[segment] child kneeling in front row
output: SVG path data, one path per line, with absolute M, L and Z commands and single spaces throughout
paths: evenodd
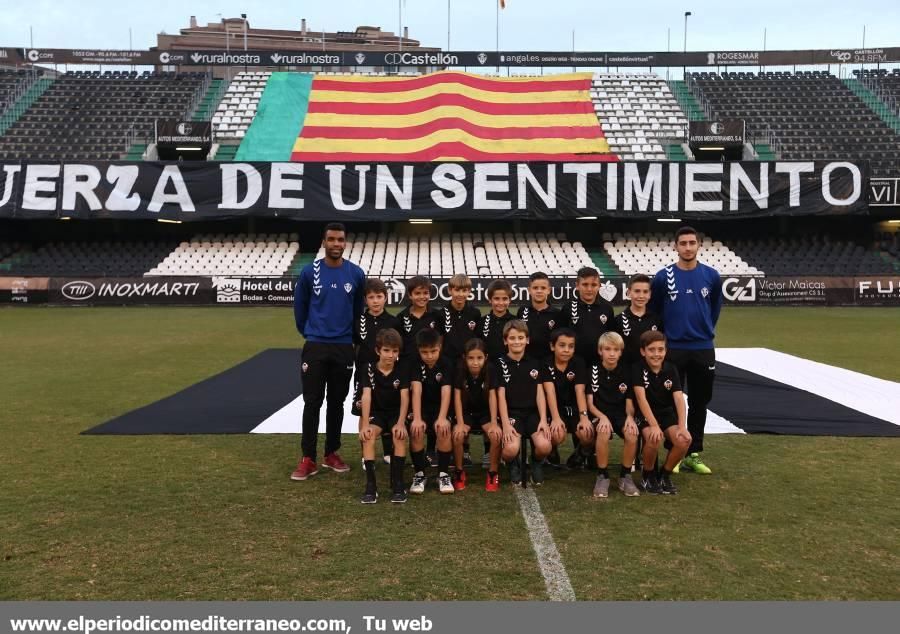
M 498 473 L 502 436 L 502 431 L 498 423 L 496 386 L 498 382 L 495 368 L 488 360 L 485 342 L 480 339 L 471 339 L 464 344 L 464 354 L 460 363 L 454 389 L 454 401 L 456 417 L 453 433 L 453 443 L 456 467 L 454 485 L 455 490 L 466 489 L 467 475 L 464 469 L 464 445 L 470 433 L 484 434 L 486 445 L 489 440 L 489 467 L 484 490 L 491 492 L 499 490 L 499 477 Z
M 393 455 L 390 464 L 392 496 L 391 503 L 403 503 L 407 502 L 407 493 L 403 479 L 403 471 L 405 463 L 407 434 L 406 419 L 409 406 L 409 383 L 405 372 L 397 365 L 403 339 L 395 329 L 385 329 L 377 332 L 375 350 L 378 361 L 368 363 L 360 382 L 361 394 L 361 415 L 359 425 L 359 434 L 363 447 L 363 456 L 366 479 L 366 487 L 361 499 L 362 504 L 375 504 L 378 497 L 375 472 L 375 442 L 383 434 L 393 434 Z
M 599 362 L 592 366 L 590 373 L 590 385 L 587 401 L 589 410 L 594 424 L 588 433 L 578 437 L 584 445 L 593 440 L 596 456 L 597 476 L 593 491 L 594 497 L 607 499 L 610 481 L 608 472 L 609 444 L 613 432 L 623 438 L 624 444 L 617 488 L 627 497 L 639 496 L 639 490 L 632 479 L 631 470 L 637 453 L 638 427 L 634 417 L 634 408 L 631 372 L 631 367 L 623 358 L 625 343 L 621 335 L 610 330 L 599 337 L 598 344 Z
M 677 494 L 677 489 L 671 481 L 671 474 L 685 455 L 690 445 L 691 437 L 686 424 L 686 406 L 677 368 L 671 363 L 666 361 L 666 336 L 658 331 L 650 330 L 641 335 L 640 340 L 642 361 L 633 367 L 633 389 L 639 412 L 638 425 L 644 441 L 642 487 L 645 492 L 655 494 Z M 665 461 L 658 474 L 655 466 L 658 450 L 665 438 L 672 444 Z

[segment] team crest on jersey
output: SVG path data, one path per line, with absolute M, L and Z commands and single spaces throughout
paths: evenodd
M 571 382 L 572 380 L 573 382 L 575 378 L 575 374 L 573 371 L 569 371 L 566 375 L 567 380 Z
M 671 390 L 672 389 L 673 383 L 672 381 L 667 379 L 664 383 L 664 386 L 667 390 Z
M 392 385 L 393 385 L 394 389 L 399 389 L 400 385 L 400 383 L 399 379 L 395 379 Z
M 709 293 L 709 289 L 707 287 L 703 287 L 701 290 L 701 294 L 704 298 L 708 297 Z
M 435 379 L 438 383 L 439 382 L 442 380 L 443 376 L 444 375 L 440 372 L 439 372 L 435 374 Z
M 602 324 L 606 324 L 608 320 L 608 318 L 605 314 L 601 314 L 599 318 L 599 319 Z
M 429 328 L 434 329 L 435 327 L 435 321 L 431 321 L 429 324 Z
M 650 330 L 657 331 L 658 329 L 657 325 L 652 325 Z
M 548 322 L 548 326 L 550 330 L 553 330 L 555 326 L 555 320 L 549 320 Z
M 627 391 L 627 385 L 623 382 L 618 385 L 618 390 L 619 390 L 621 394 L 625 394 Z
M 348 283 L 345 283 L 343 287 L 345 291 L 349 294 L 353 289 L 353 285 L 351 283 L 347 282 Z
M 539 374 L 538 370 L 534 369 L 530 371 L 529 375 L 530 375 L 532 379 L 536 380 L 537 379 Z
M 308 369 L 308 364 L 304 362 L 303 364 L 302 362 L 301 368 L 303 373 L 306 373 Z
M 469 321 L 467 325 L 471 331 L 475 329 L 477 325 L 476 322 L 472 321 Z

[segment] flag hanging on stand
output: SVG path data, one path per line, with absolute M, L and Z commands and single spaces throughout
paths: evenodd
M 590 97 L 591 73 L 577 73 L 541 77 L 502 79 L 452 71 L 444 71 L 416 77 L 316 76 L 313 81 L 307 114 L 291 155 L 292 161 L 521 161 L 617 161 L 617 157 L 609 149 Z

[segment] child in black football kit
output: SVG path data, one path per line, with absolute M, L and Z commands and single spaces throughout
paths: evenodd
M 630 304 L 622 312 L 615 316 L 611 330 L 615 331 L 623 338 L 625 347 L 623 357 L 624 362 L 630 366 L 641 360 L 640 349 L 640 338 L 643 333 L 650 330 L 663 330 L 661 318 L 647 308 L 651 297 L 651 280 L 649 276 L 642 274 L 638 274 L 631 277 L 628 283 L 628 289 Z
M 443 316 L 437 311 L 430 308 L 431 281 L 425 276 L 414 276 L 407 281 L 407 298 L 410 304 L 396 316 L 400 322 L 400 332 L 403 338 L 403 349 L 401 353 L 401 362 L 412 364 L 416 362 L 416 336 L 419 331 L 426 328 L 437 329 Z M 435 451 L 436 439 L 432 430 L 428 430 L 427 439 L 427 459 L 430 466 L 437 466 L 437 457 Z
M 377 362 L 378 358 L 375 352 L 375 342 L 377 334 L 381 330 L 391 328 L 399 331 L 399 322 L 396 317 L 385 310 L 387 295 L 387 288 L 383 281 L 377 278 L 367 278 L 365 285 L 365 296 L 366 308 L 354 323 L 353 332 L 353 340 L 355 352 L 355 369 L 353 394 L 351 413 L 357 416 L 361 415 L 361 397 L 360 384 L 362 375 L 367 371 L 368 364 Z M 389 463 L 392 452 L 392 435 L 383 433 L 382 438 L 384 460 Z
M 632 479 L 631 472 L 637 452 L 638 438 L 638 428 L 634 416 L 634 409 L 631 368 L 622 358 L 625 345 L 621 335 L 615 332 L 606 332 L 598 339 L 598 353 L 600 360 L 590 369 L 590 388 L 587 399 L 588 409 L 593 420 L 593 431 L 597 474 L 593 492 L 594 497 L 607 499 L 609 487 L 608 463 L 609 457 L 609 443 L 613 431 L 624 440 L 624 445 L 618 487 L 623 494 L 630 497 L 639 496 L 639 490 Z
M 359 436 L 362 443 L 366 485 L 365 491 L 361 498 L 362 504 L 373 504 L 377 502 L 377 490 L 375 472 L 375 439 L 384 433 L 392 434 L 394 438 L 394 451 L 390 465 L 392 494 L 391 503 L 406 503 L 407 494 L 403 480 L 403 470 L 405 463 L 407 430 L 406 420 L 409 403 L 409 384 L 405 373 L 399 366 L 397 361 L 402 345 L 402 338 L 396 330 L 386 329 L 376 334 L 376 353 L 379 361 L 369 363 L 361 381 L 362 396 L 361 403 L 362 412 L 359 423 Z
M 583 360 L 575 355 L 576 339 L 574 331 L 567 328 L 560 328 L 553 331 L 550 340 L 552 355 L 542 364 L 542 381 L 546 398 L 550 422 L 551 442 L 554 448 L 564 441 L 569 432 L 576 438 L 576 447 L 591 440 L 585 392 L 587 377 L 587 371 Z M 532 476 L 537 482 L 542 478 L 541 467 L 534 464 Z
M 506 280 L 499 279 L 494 281 L 488 286 L 487 294 L 492 310 L 482 317 L 477 328 L 477 335 L 485 341 L 489 360 L 493 362 L 499 357 L 507 353 L 504 341 L 504 326 L 515 318 L 508 310 L 512 296 L 512 285 Z
M 633 367 L 633 389 L 639 412 L 638 425 L 644 441 L 642 486 L 646 492 L 657 494 L 675 494 L 678 490 L 671 481 L 671 474 L 686 453 L 691 443 L 691 437 L 687 429 L 685 400 L 677 368 L 670 362 L 666 361 L 666 336 L 658 331 L 647 331 L 641 337 L 641 354 L 644 360 Z M 664 465 L 658 475 L 654 466 L 659 446 L 665 438 L 671 443 Z
M 576 287 L 578 298 L 569 301 L 562 311 L 562 326 L 570 327 L 577 335 L 576 354 L 583 359 L 588 367 L 597 362 L 597 341 L 602 334 L 612 328 L 614 313 L 612 305 L 599 295 L 600 285 L 600 276 L 598 271 L 591 267 L 582 267 L 577 274 Z
M 438 324 L 438 330 L 443 336 L 442 355 L 449 359 L 455 369 L 462 357 L 465 345 L 470 340 L 477 337 L 477 328 L 482 316 L 480 310 L 469 303 L 468 299 L 472 289 L 472 284 L 470 278 L 463 274 L 456 274 L 450 278 L 448 283 L 451 300 L 449 304 L 438 310 L 442 318 Z
M 400 323 L 400 332 L 403 338 L 403 349 L 401 353 L 401 360 L 414 359 L 416 350 L 415 339 L 417 333 L 424 328 L 437 329 L 442 315 L 430 307 L 431 282 L 426 276 L 414 276 L 407 281 L 407 298 L 410 304 L 396 316 Z
M 447 358 L 441 356 L 441 335 L 433 329 L 423 329 L 416 334 L 416 344 L 420 359 L 409 367 L 412 414 L 410 426 L 410 446 L 414 472 L 410 493 L 419 494 L 424 492 L 427 479 L 424 472 L 426 467 L 425 447 L 427 431 L 431 431 L 436 436 L 437 457 L 439 473 L 438 479 L 439 491 L 443 494 L 452 494 L 454 489 L 449 472 L 452 448 L 450 414 L 454 367 Z
M 530 300 L 519 307 L 517 318 L 525 322 L 529 329 L 529 343 L 525 353 L 538 360 L 543 360 L 550 355 L 550 334 L 561 325 L 562 313 L 558 308 L 548 303 L 551 289 L 549 279 L 546 273 L 536 272 L 529 276 L 529 290 Z
M 496 387 L 498 383 L 496 369 L 487 359 L 485 343 L 479 339 L 471 339 L 465 345 L 463 357 L 459 365 L 454 390 L 455 422 L 452 436 L 456 469 L 454 479 L 454 489 L 459 490 L 466 489 L 467 477 L 464 467 L 464 444 L 471 433 L 484 433 L 485 441 L 490 438 L 489 463 L 485 490 L 491 492 L 499 490 L 499 478 L 498 473 L 502 431 L 498 423 Z
M 508 352 L 495 360 L 499 378 L 497 394 L 498 410 L 503 432 L 502 458 L 509 467 L 510 479 L 514 484 L 522 482 L 522 467 L 519 453 L 523 437 L 532 441 L 532 464 L 537 464 L 545 458 L 551 450 L 550 429 L 545 417 L 546 401 L 541 382 L 540 363 L 526 356 L 525 351 L 528 341 L 528 328 L 521 320 L 513 320 L 504 325 L 503 336 Z

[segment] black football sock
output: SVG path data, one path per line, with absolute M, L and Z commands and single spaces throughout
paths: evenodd
M 597 467 L 597 472 L 598 476 L 603 477 L 601 478 L 607 479 L 609 478 L 608 469 L 607 467 Z
M 366 482 L 367 488 L 374 488 L 376 484 L 375 469 L 375 464 L 374 460 L 364 460 L 364 467 L 366 475 Z
M 451 460 L 451 452 L 445 451 L 438 451 L 438 464 L 439 472 L 449 473 L 449 467 Z
M 648 469 L 645 467 L 642 472 L 643 479 L 648 480 L 655 478 L 656 474 L 655 468 Z
M 423 450 L 415 451 L 411 452 L 412 460 L 415 472 L 424 472 L 426 468 L 425 451 L 423 448 Z
M 400 457 L 396 456 L 393 456 L 391 461 L 392 483 L 392 491 L 398 491 L 405 490 L 405 483 L 403 479 L 403 474 L 405 466 L 405 456 Z
M 631 475 L 631 466 L 628 466 L 622 465 L 620 469 L 620 478 L 623 478 Z

